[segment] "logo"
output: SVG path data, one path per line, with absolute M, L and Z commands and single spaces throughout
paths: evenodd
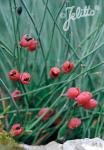
M 89 6 L 85 6 L 84 8 L 72 6 L 73 7 L 66 7 L 64 11 L 62 13 L 61 11 L 60 18 L 65 19 L 66 19 L 65 23 L 63 25 L 63 29 L 64 31 L 68 31 L 70 26 L 71 21 L 74 21 L 81 18 L 87 17 L 91 17 L 95 15 L 97 11 L 101 10 L 100 9 L 99 6 L 95 6 L 95 9 L 91 9 L 91 7 Z

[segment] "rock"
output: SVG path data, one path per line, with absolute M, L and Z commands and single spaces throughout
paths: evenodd
M 59 144 L 55 142 L 52 142 L 50 143 L 45 146 L 46 150 L 62 150 L 63 148 L 62 149 L 62 144 Z
M 21 145 L 23 147 L 27 150 L 62 150 L 62 145 L 55 142 L 50 142 L 49 144 L 42 146 L 29 146 L 25 144 Z
M 24 149 L 29 150 L 46 150 L 44 146 L 32 146 L 24 144 L 21 145 Z
M 104 150 L 104 141 L 99 138 L 90 139 L 86 138 L 86 139 L 73 140 L 67 141 L 63 144 L 63 150 Z
M 81 139 L 75 140 L 66 141 L 63 145 L 61 144 L 55 143 L 57 142 L 52 142 L 48 144 L 43 146 L 44 145 L 40 146 L 30 146 L 23 144 L 22 147 L 23 147 L 27 150 L 104 150 L 104 141 L 99 138 L 90 139 L 86 138 L 85 139 Z

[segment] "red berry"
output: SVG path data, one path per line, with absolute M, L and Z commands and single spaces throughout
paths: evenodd
M 86 108 L 84 109 L 92 109 L 96 108 L 97 104 L 97 101 L 94 99 L 90 99 L 90 101 L 82 107 Z
M 32 39 L 28 41 L 28 45 L 27 49 L 32 52 L 32 51 L 36 50 L 37 46 L 37 42 L 38 43 L 36 40 Z
M 19 80 L 20 76 L 20 73 L 15 69 L 11 70 L 8 74 L 8 76 L 11 80 L 15 80 L 15 81 Z
M 61 69 L 62 69 L 63 72 L 67 74 L 71 72 L 69 71 L 72 71 L 74 67 L 74 64 L 69 61 L 65 61 Z
M 46 114 L 44 115 L 44 117 L 42 118 L 43 122 L 47 121 L 52 115 L 54 115 L 55 112 L 53 110 L 50 110 L 47 106 L 46 108 L 43 108 L 40 110 L 38 114 L 39 116 L 42 116 L 45 112 Z M 46 112 L 47 112 L 47 113 Z
M 75 99 L 80 93 L 80 88 L 76 88 L 72 87 L 73 88 L 69 88 L 67 91 L 66 95 L 68 98 Z
M 28 45 L 28 40 L 27 42 L 28 35 L 24 35 L 22 38 L 22 40 L 20 42 L 20 46 L 23 47 L 27 47 Z
M 31 51 L 31 52 L 36 50 L 36 49 L 39 45 L 38 41 L 33 38 L 29 37 L 29 35 L 24 35 L 22 38 L 21 42 L 20 40 L 20 46 L 25 47 L 27 47 L 28 50 Z
M 20 81 L 24 84 L 29 84 L 31 79 L 31 75 L 29 73 L 25 72 L 21 74 L 20 77 Z
M 61 123 L 62 119 L 61 117 L 60 117 L 56 119 L 54 123 L 54 125 L 59 125 Z
M 23 47 L 27 47 L 27 41 L 25 40 L 21 40 L 20 42 L 20 46 Z
M 12 92 L 12 97 L 13 95 L 14 100 L 20 100 L 21 98 L 21 96 L 17 96 L 23 93 L 19 90 L 16 90 Z
M 69 123 L 68 126 L 69 129 L 73 129 L 79 127 L 81 124 L 81 120 L 78 118 L 72 118 Z
M 23 126 L 22 128 L 21 125 L 17 123 L 18 124 L 14 124 L 11 129 L 10 132 L 12 136 L 17 136 L 21 134 L 24 130 Z
M 92 97 L 92 93 L 91 93 L 87 91 L 80 93 L 76 98 L 76 100 L 78 104 L 83 106 L 84 105 L 89 102 L 89 101 Z
M 22 40 L 23 39 L 27 40 L 28 38 L 28 34 L 26 34 L 22 36 Z
M 50 70 L 49 74 L 52 78 L 56 79 L 60 74 L 60 69 L 57 67 L 52 67 Z

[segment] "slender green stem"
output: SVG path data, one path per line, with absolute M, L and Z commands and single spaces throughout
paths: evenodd
M 16 103 L 11 95 L 11 92 L 10 94 L 9 90 L 1 78 L 0 77 L 0 81 L 9 95 L 12 103 L 15 107 L 18 113 L 19 113 L 19 109 Z

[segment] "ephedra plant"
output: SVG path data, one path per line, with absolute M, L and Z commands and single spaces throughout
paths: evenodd
M 104 138 L 104 121 L 103 117 L 104 113 L 103 111 L 104 105 L 103 101 L 104 97 L 104 80 L 103 76 L 104 72 L 104 57 L 103 53 L 104 47 L 104 42 L 103 38 L 104 32 L 103 18 L 104 2 L 103 0 L 92 0 L 94 1 L 86 0 L 43 0 L 36 0 L 32 1 L 28 0 L 5 0 L 0 2 L 0 70 L 1 68 L 0 77 L 0 119 L 4 127 L 3 129 L 6 132 L 17 141 L 29 144 L 45 144 L 53 140 L 62 143 L 67 140 L 79 138 L 84 138 L 88 137 L 90 138 L 99 137 Z M 66 20 L 70 17 L 68 13 L 63 18 L 62 15 L 66 9 L 70 11 L 69 7 L 72 7 L 73 15 L 78 6 L 81 10 L 89 8 L 95 11 L 95 14 L 91 16 L 82 17 L 70 19 L 70 24 L 67 31 L 64 30 L 63 26 Z

